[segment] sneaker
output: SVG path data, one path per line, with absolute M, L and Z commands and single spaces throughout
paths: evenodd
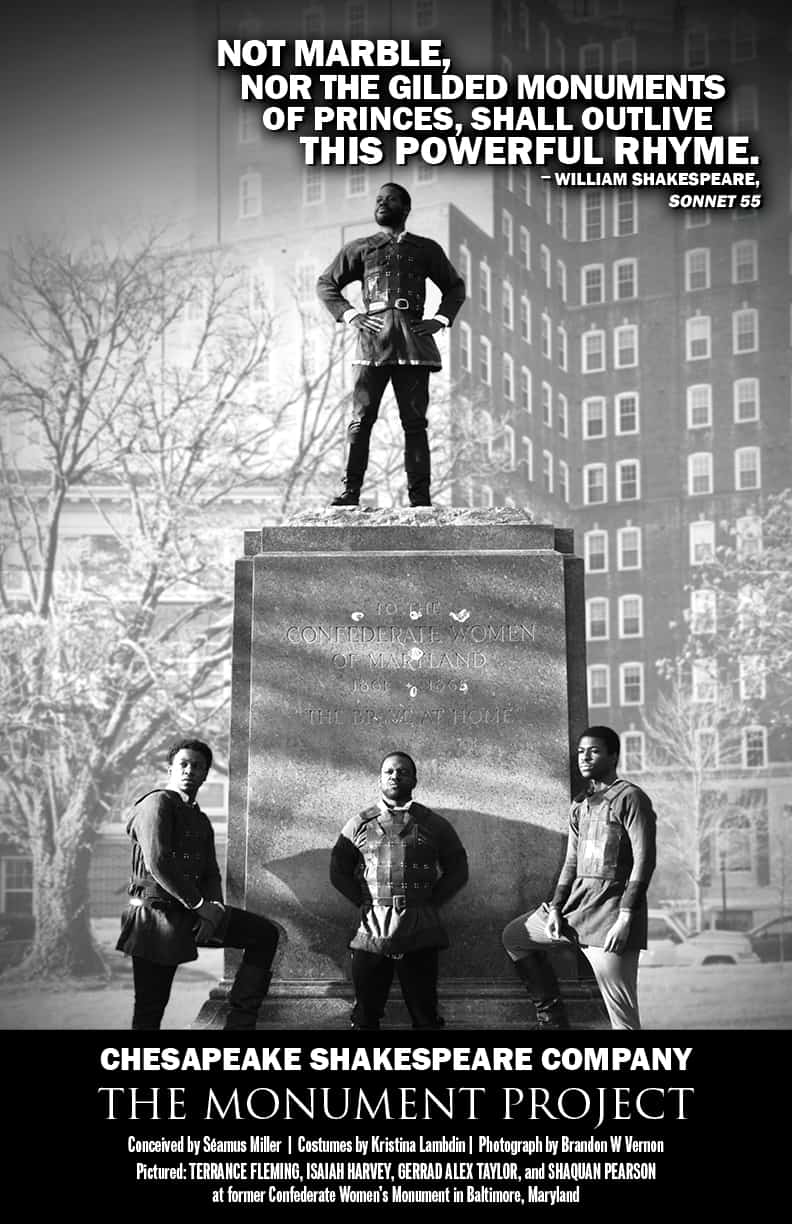
M 346 490 L 341 494 L 333 499 L 330 504 L 332 507 L 345 507 L 358 506 L 360 493 L 359 490 Z

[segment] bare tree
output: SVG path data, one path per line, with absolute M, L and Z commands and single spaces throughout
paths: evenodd
M 276 324 L 240 274 L 221 256 L 168 251 L 155 237 L 130 249 L 89 248 L 77 254 L 44 241 L 8 256 L 6 287 L 0 299 L 0 400 L 6 420 L 0 465 L 5 511 L 0 532 L 0 753 L 2 829 L 33 857 L 36 934 L 26 968 L 39 973 L 86 973 L 102 965 L 90 935 L 87 878 L 99 826 L 129 783 L 173 730 L 199 727 L 211 736 L 224 730 L 231 584 L 222 549 L 231 498 L 257 495 L 275 476 L 297 490 L 304 466 L 317 449 L 314 437 L 279 458 L 300 391 L 260 402 Z

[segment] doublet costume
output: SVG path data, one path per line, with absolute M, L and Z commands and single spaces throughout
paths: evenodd
M 132 840 L 132 863 L 128 905 L 124 913 L 116 949 L 132 957 L 135 997 L 132 1029 L 159 1029 L 178 964 L 197 959 L 196 932 L 200 920 L 195 910 L 204 902 L 220 902 L 219 921 L 209 942 L 213 946 L 244 948 L 244 954 L 228 996 L 229 1010 L 225 1028 L 255 1029 L 259 1007 L 268 989 L 279 936 L 278 928 L 265 917 L 233 907 L 222 907 L 222 887 L 211 822 L 195 803 L 187 803 L 177 791 L 158 789 L 144 795 L 134 804 L 126 828 Z
M 648 922 L 646 892 L 655 867 L 656 818 L 649 798 L 640 788 L 625 780 L 617 779 L 606 790 L 577 796 L 571 805 L 567 855 L 552 899 L 582 945 L 602 946 L 606 935 L 621 910 L 630 910 L 632 915 L 627 948 L 646 948 Z
M 197 918 L 191 910 L 203 900 L 222 901 L 222 889 L 211 822 L 196 804 L 187 804 L 176 791 L 158 789 L 147 793 L 134 803 L 127 825 L 127 831 L 132 840 L 132 864 L 129 888 L 130 903 L 122 921 L 122 932 L 117 945 L 118 950 L 162 964 L 177 965 L 198 958 L 193 929 Z
M 403 231 L 399 236 L 380 232 L 347 244 L 318 280 L 318 296 L 339 323 L 352 307 L 341 291 L 351 282 L 361 282 L 363 301 L 367 313 L 383 313 L 384 327 L 379 334 L 360 332 L 355 363 L 361 365 L 423 365 L 435 370 L 441 369 L 440 355 L 433 336 L 415 336 L 410 325 L 423 317 L 426 278 L 432 279 L 443 295 L 438 311 L 451 324 L 465 300 L 465 284 L 435 241 Z
M 402 808 L 391 809 L 383 802 L 346 822 L 331 855 L 330 878 L 335 887 L 360 909 L 360 922 L 349 943 L 356 1000 L 352 1015 L 353 1028 L 378 1029 L 395 970 L 398 974 L 404 999 L 415 1028 L 437 1028 L 443 1024 L 437 1013 L 438 950 L 448 946 L 448 938 L 437 909 L 463 886 L 468 877 L 467 856 L 451 823 L 415 801 Z

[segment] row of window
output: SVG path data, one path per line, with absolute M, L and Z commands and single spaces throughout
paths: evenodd
M 618 597 L 618 637 L 623 638 L 641 638 L 643 634 L 643 597 L 639 594 L 626 594 Z M 610 636 L 610 602 L 607 597 L 597 596 L 586 600 L 586 639 L 592 641 L 608 640 Z
M 621 769 L 626 776 L 642 772 L 647 768 L 645 733 L 641 731 L 630 730 L 621 732 Z M 754 725 L 743 728 L 741 735 L 741 753 L 743 768 L 764 768 L 767 764 L 767 729 L 761 726 Z M 716 769 L 720 767 L 717 730 L 700 728 L 696 732 L 698 755 L 704 769 Z
M 710 520 L 701 519 L 689 524 L 689 559 L 691 565 L 702 565 L 711 563 L 715 556 L 715 523 Z M 739 559 L 757 555 L 762 550 L 762 521 L 757 515 L 745 515 L 736 520 L 736 549 Z
M 636 434 L 640 432 L 639 397 L 637 392 L 626 392 L 615 395 L 613 408 L 614 432 L 617 436 Z M 582 405 L 582 435 L 585 440 L 603 438 L 607 435 L 607 398 L 602 396 L 584 398 Z
M 760 388 L 759 379 L 755 377 L 734 380 L 732 389 L 733 421 L 738 424 L 760 420 Z M 695 384 L 688 387 L 686 392 L 687 422 L 688 429 L 711 428 L 713 417 L 712 384 Z
M 617 569 L 621 571 L 638 570 L 642 568 L 642 533 L 640 527 L 629 524 L 616 531 L 616 555 Z M 603 573 L 609 570 L 609 536 L 606 530 L 595 528 L 584 533 L 584 564 L 586 573 Z
M 747 13 L 741 13 L 735 16 L 731 24 L 729 40 L 731 58 L 733 62 L 745 62 L 757 57 L 757 34 L 755 18 Z M 689 69 L 705 68 L 710 62 L 710 31 L 706 24 L 697 23 L 692 25 L 685 31 L 684 42 L 685 66 Z M 720 36 L 715 36 L 720 42 Z
M 690 523 L 688 528 L 689 542 L 689 563 L 694 566 L 705 565 L 715 561 L 716 527 L 714 521 L 701 519 Z M 628 525 L 616 531 L 616 564 L 619 571 L 640 569 L 642 565 L 642 536 L 640 527 Z M 607 530 L 595 528 L 584 533 L 584 560 L 586 573 L 603 573 L 609 570 L 609 536 Z M 738 556 L 742 558 L 756 554 L 761 551 L 762 543 L 761 520 L 755 514 L 739 517 L 736 524 L 736 544 Z
M 644 663 L 637 661 L 618 664 L 618 703 L 622 706 L 638 706 L 644 704 Z M 607 664 L 592 664 L 587 667 L 588 687 L 588 703 L 591 708 L 611 706 L 611 666 Z
M 641 480 L 640 459 L 624 459 L 615 463 L 615 484 L 616 500 L 622 502 L 639 500 L 641 496 Z M 583 466 L 582 477 L 583 501 L 584 505 L 593 505 L 605 503 L 608 499 L 608 471 L 606 463 L 591 463 Z
M 738 447 L 734 452 L 733 460 L 734 468 L 734 486 L 737 491 L 755 490 L 761 488 L 761 459 L 760 448 L 755 446 Z M 711 451 L 690 453 L 687 460 L 687 493 L 691 496 L 711 494 L 714 488 L 713 465 L 713 455 Z
M 612 342 L 613 365 L 614 369 L 632 368 L 638 365 L 639 357 L 638 326 L 634 324 L 625 323 L 613 329 Z M 606 333 L 604 329 L 592 328 L 581 335 L 581 369 L 583 373 L 603 372 L 606 368 Z
M 744 239 L 731 243 L 731 280 L 733 284 L 749 283 L 758 280 L 758 242 L 753 239 Z M 711 252 L 708 246 L 687 250 L 684 255 L 684 268 L 685 290 L 691 292 L 710 289 L 711 285 Z
M 496 430 L 489 412 L 482 412 L 482 431 L 490 461 L 498 463 L 509 470 L 514 470 L 518 463 L 516 437 L 513 426 L 506 424 Z M 541 481 L 543 490 L 548 494 L 556 493 L 564 503 L 570 503 L 570 484 L 569 465 L 563 460 L 555 461 L 551 451 L 543 448 L 541 459 Z M 523 466 L 527 482 L 532 483 L 535 479 L 534 444 L 530 437 L 522 436 L 520 440 L 520 451 L 519 462 Z M 482 490 L 483 504 L 491 507 L 494 503 L 491 490 Z
M 368 0 L 345 0 L 345 33 L 348 38 L 356 38 L 365 37 L 368 32 Z M 318 4 L 312 4 L 302 10 L 301 19 L 302 32 L 305 38 L 323 38 L 325 33 L 325 6 Z M 436 0 L 412 0 L 412 26 L 415 31 L 429 30 L 437 25 L 438 17 Z M 261 18 L 250 17 L 241 19 L 236 25 L 240 37 L 258 37 L 261 33 Z

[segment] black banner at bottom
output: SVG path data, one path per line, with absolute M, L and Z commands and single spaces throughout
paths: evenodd
M 494 1033 L 394 1034 L 362 1042 L 345 1033 L 224 1034 L 8 1033 L 5 1039 L 6 1119 L 12 1142 L 8 1170 L 39 1208 L 102 1202 L 106 1211 L 177 1212 L 184 1218 L 210 1220 L 225 1212 L 263 1209 L 285 1217 L 296 1211 L 436 1207 L 452 1212 L 486 1209 L 506 1216 L 526 1209 L 671 1213 L 701 1209 L 729 1211 L 780 1192 L 784 1166 L 775 1097 L 786 1077 L 785 1032 L 532 1033 L 500 1041 Z

